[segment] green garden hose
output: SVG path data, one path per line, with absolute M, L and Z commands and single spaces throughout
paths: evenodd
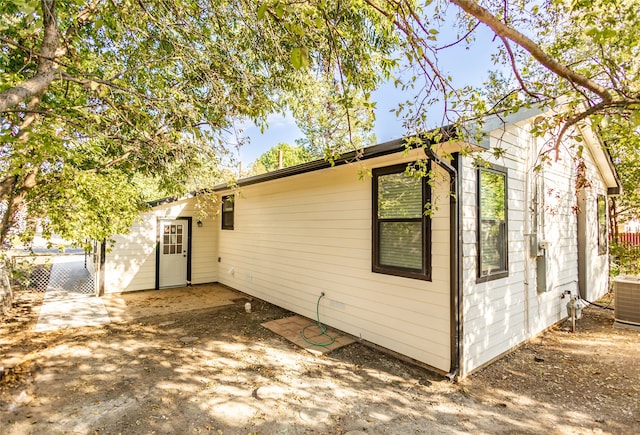
M 335 342 L 335 338 L 327 333 L 327 327 L 320 322 L 319 309 L 320 300 L 325 296 L 323 291 L 317 301 L 316 311 L 317 317 L 317 322 L 308 325 L 304 327 L 301 331 L 301 335 L 304 340 L 308 343 L 312 345 L 321 347 L 325 347 L 329 346 Z M 313 341 L 306 337 L 305 332 L 306 329 L 313 326 L 318 326 L 321 331 L 319 337 L 325 335 L 330 341 L 321 343 Z

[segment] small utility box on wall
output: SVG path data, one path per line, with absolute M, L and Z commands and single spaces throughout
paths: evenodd
M 549 242 L 545 240 L 538 242 L 538 254 L 536 258 L 536 266 L 537 288 L 537 293 L 543 293 L 548 291 L 547 278 L 547 251 L 549 247 Z
M 537 293 L 543 293 L 547 291 L 547 282 L 546 278 L 547 264 L 546 256 L 543 252 L 543 254 L 536 257 L 536 277 Z
M 640 331 L 640 277 L 632 276 L 621 276 L 614 279 L 615 303 L 615 321 L 614 326 L 618 327 L 635 329 Z

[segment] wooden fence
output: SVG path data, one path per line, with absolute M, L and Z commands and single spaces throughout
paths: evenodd
M 620 275 L 631 275 L 640 276 L 640 233 L 619 233 L 616 237 L 612 238 L 610 246 L 610 252 L 612 261 L 610 265 L 613 276 Z
M 626 247 L 633 248 L 640 247 L 640 233 L 619 233 L 615 242 L 620 245 Z

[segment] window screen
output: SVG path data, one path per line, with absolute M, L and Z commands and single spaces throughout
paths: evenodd
M 222 229 L 234 230 L 234 215 L 235 203 L 233 195 L 229 195 L 222 198 Z
M 478 174 L 478 272 L 479 278 L 492 279 L 503 277 L 508 275 L 507 202 L 507 176 L 505 168 L 492 167 L 479 169 Z
M 384 273 L 426 279 L 430 279 L 430 257 L 428 240 L 429 220 L 425 213 L 425 205 L 429 199 L 426 179 L 405 174 L 406 164 L 374 170 L 373 185 L 374 200 L 373 233 L 373 272 Z

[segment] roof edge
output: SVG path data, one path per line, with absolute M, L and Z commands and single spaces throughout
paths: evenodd
M 590 123 L 586 123 L 577 126 L 579 132 L 585 139 L 586 143 L 595 159 L 606 185 L 609 195 L 618 195 L 622 193 L 622 184 L 610 153 L 600 136 L 592 127 Z
M 405 139 L 401 138 L 379 144 L 356 151 L 352 151 L 342 155 L 333 161 L 322 159 L 312 161 L 241 179 L 234 185 L 229 183 L 225 183 L 217 185 L 212 188 L 213 192 L 231 189 L 235 186 L 241 187 L 301 174 L 315 171 L 345 164 L 360 160 L 366 160 L 399 152 L 405 148 Z
M 241 179 L 234 183 L 223 183 L 216 185 L 209 189 L 203 189 L 191 192 L 181 197 L 169 197 L 147 202 L 151 208 L 191 198 L 201 194 L 219 192 L 232 189 L 236 187 L 242 187 L 320 170 L 342 165 L 397 153 L 407 149 L 416 149 L 426 145 L 430 146 L 439 145 L 458 139 L 458 131 L 455 126 L 451 125 L 435 129 L 426 134 L 399 138 L 357 150 L 345 153 L 332 161 L 321 159 Z M 434 141 L 429 138 L 429 133 L 441 133 L 440 140 Z M 451 152 L 451 149 L 443 149 L 444 152 Z M 419 141 L 411 140 L 419 137 Z M 464 143 L 458 141 L 457 144 Z
M 315 171 L 341 165 L 375 158 L 397 153 L 406 149 L 415 149 L 425 145 L 431 146 L 445 143 L 452 139 L 457 138 L 457 129 L 452 125 L 432 130 L 430 133 L 441 132 L 441 139 L 435 142 L 429 139 L 427 135 L 421 136 L 413 136 L 396 139 L 343 154 L 333 161 L 321 159 L 261 174 L 238 180 L 235 184 L 225 183 L 214 186 L 210 191 L 217 192 L 227 190 L 237 187 L 242 187 L 260 183 Z M 420 137 L 422 144 L 418 141 L 413 141 L 409 139 L 413 137 Z

